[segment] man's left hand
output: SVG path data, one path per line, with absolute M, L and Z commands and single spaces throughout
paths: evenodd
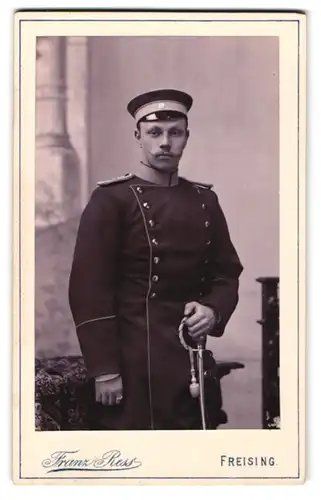
M 186 304 L 185 307 L 184 313 L 187 318 L 184 324 L 188 327 L 188 331 L 190 335 L 195 341 L 199 340 L 203 340 L 206 336 L 213 328 L 216 322 L 216 318 L 213 310 L 209 307 L 200 304 L 200 303 L 194 301 Z

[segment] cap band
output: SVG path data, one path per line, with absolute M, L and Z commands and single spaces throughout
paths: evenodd
M 175 101 L 169 101 L 163 100 L 161 101 L 155 101 L 144 105 L 139 108 L 138 109 L 135 114 L 135 119 L 137 122 L 147 115 L 161 111 L 176 111 L 181 113 L 187 116 L 187 108 L 182 103 Z

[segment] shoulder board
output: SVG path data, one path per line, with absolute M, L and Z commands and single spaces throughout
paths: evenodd
M 200 187 L 206 189 L 211 189 L 213 186 L 213 184 L 205 183 L 196 182 L 192 183 L 197 187 Z
M 184 180 L 190 183 L 197 188 L 210 189 L 213 187 L 213 184 L 199 182 L 195 182 L 188 179 L 184 178 Z
M 130 173 L 128 173 L 126 174 L 109 180 L 101 181 L 97 182 L 97 185 L 100 186 L 105 186 L 118 183 L 123 182 L 130 179 L 134 177 L 134 174 Z

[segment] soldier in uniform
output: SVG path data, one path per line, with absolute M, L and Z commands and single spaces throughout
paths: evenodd
M 178 165 L 189 137 L 188 112 L 193 103 L 192 96 L 178 90 L 164 89 L 145 93 L 131 100 L 127 109 L 136 121 L 135 138 L 141 149 L 141 162 L 130 166 L 131 173 L 119 178 L 98 183 L 81 217 L 75 248 L 69 284 L 69 299 L 79 341 L 89 377 L 92 381 L 95 398 L 92 411 L 92 429 L 197 429 L 201 427 L 198 402 L 189 393 L 190 368 L 189 357 L 179 338 L 178 331 L 183 317 L 190 338 L 194 341 L 205 340 L 208 335 L 220 337 L 238 302 L 238 287 L 242 266 L 230 238 L 228 227 L 217 197 L 211 186 L 187 180 L 178 175 Z

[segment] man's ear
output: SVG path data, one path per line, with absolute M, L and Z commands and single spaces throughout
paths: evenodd
M 186 131 L 186 139 L 185 144 L 186 144 L 190 136 L 190 132 L 188 128 Z
M 136 128 L 134 132 L 134 135 L 137 142 L 140 142 L 141 136 L 140 130 Z

